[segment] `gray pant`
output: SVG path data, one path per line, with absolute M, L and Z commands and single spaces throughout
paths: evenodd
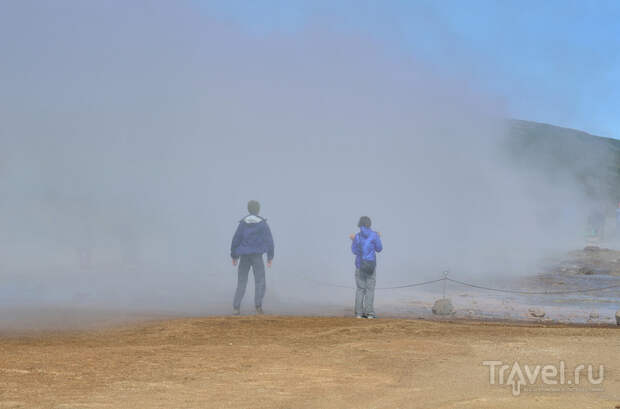
M 262 307 L 262 302 L 266 291 L 265 268 L 262 254 L 251 254 L 249 255 L 241 255 L 238 268 L 238 281 L 233 304 L 233 308 L 238 309 L 240 308 L 241 302 L 246 290 L 250 267 L 252 267 L 255 283 L 255 307 Z
M 376 280 L 376 269 L 373 268 L 371 272 L 357 269 L 355 274 L 356 284 L 355 314 L 358 315 L 375 315 L 374 308 L 374 296 Z

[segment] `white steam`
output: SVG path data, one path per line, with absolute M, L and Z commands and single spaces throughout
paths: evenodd
M 120 9 L 77 3 L 67 10 L 13 5 L 0 19 L 0 39 L 5 61 L 0 70 L 3 83 L 0 167 L 1 206 L 0 221 L 0 273 L 4 303 L 67 303 L 219 311 L 214 305 L 228 305 L 232 300 L 235 273 L 228 257 L 231 237 L 249 199 L 258 199 L 275 235 L 276 251 L 270 289 L 290 300 L 310 300 L 319 305 L 326 290 L 310 287 L 303 277 L 338 283 L 352 283 L 353 262 L 348 240 L 360 215 L 370 215 L 386 246 L 379 259 L 379 286 L 433 278 L 446 267 L 463 276 L 530 274 L 538 258 L 550 249 L 566 248 L 578 242 L 586 201 L 571 178 L 545 179 L 512 161 L 504 151 L 505 113 L 495 105 L 496 98 L 469 88 L 467 78 L 441 78 L 420 62 L 381 51 L 381 45 L 356 36 L 315 27 L 296 34 L 253 36 L 180 6 L 124 7 Z M 568 216 L 552 216 L 569 208 Z

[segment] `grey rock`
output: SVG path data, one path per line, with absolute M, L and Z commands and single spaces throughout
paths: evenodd
M 597 312 L 590 312 L 589 317 L 590 320 L 595 320 L 600 318 L 600 314 Z
M 577 273 L 585 275 L 605 274 L 609 274 L 611 271 L 611 269 L 603 267 L 600 267 L 588 265 L 584 265 L 577 270 Z
M 432 308 L 432 310 L 433 314 L 438 315 L 451 315 L 455 313 L 455 311 L 450 299 L 445 298 L 443 299 L 436 300 Z
M 620 327 L 620 310 L 616 312 L 615 316 L 617 325 L 619 325 Z
M 529 315 L 533 317 L 540 318 L 541 318 L 545 317 L 546 313 L 545 312 L 542 308 L 530 308 L 528 311 Z

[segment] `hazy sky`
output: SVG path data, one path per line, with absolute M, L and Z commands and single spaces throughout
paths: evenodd
M 116 1 L 0 1 L 0 57 L 0 279 L 9 284 L 0 290 L 0 301 L 95 303 L 145 305 L 195 304 L 228 306 L 236 278 L 229 257 L 230 239 L 249 199 L 258 199 L 274 233 L 277 251 L 268 294 L 309 297 L 303 278 L 352 284 L 353 264 L 349 239 L 361 214 L 372 216 L 373 226 L 384 235 L 380 285 L 392 285 L 433 278 L 447 267 L 459 277 L 492 277 L 534 273 L 538 258 L 552 252 L 582 246 L 584 221 L 593 200 L 573 176 L 583 167 L 605 167 L 606 157 L 583 153 L 578 145 L 562 147 L 585 159 L 568 164 L 575 172 L 547 177 L 505 158 L 503 139 L 507 115 L 579 128 L 615 137 L 612 73 L 614 58 L 597 50 L 612 50 L 612 10 L 598 10 L 600 16 L 577 10 L 552 18 L 556 11 L 514 2 L 513 10 L 470 5 L 467 13 L 456 11 L 458 3 L 415 3 L 326 3 Z M 590 41 L 582 37 L 596 21 Z
M 620 30 L 620 1 L 574 1 L 566 0 L 530 1 L 526 0 L 512 1 L 310 1 L 299 0 L 283 1 L 226 1 L 196 1 L 204 12 L 242 25 L 250 32 L 258 36 L 276 32 L 294 32 L 312 24 L 328 25 L 333 29 L 366 34 L 394 52 L 424 60 L 438 70 L 446 72 L 468 70 L 469 78 L 477 89 L 485 88 L 494 93 L 512 116 L 579 129 L 598 135 L 620 138 Z
M 209 19 L 229 23 L 250 35 L 258 37 L 295 34 L 311 27 L 364 36 L 385 50 L 398 56 L 424 62 L 433 70 L 466 78 L 474 89 L 485 90 L 497 97 L 497 104 L 514 117 L 579 129 L 595 134 L 619 138 L 620 82 L 620 1 L 525 1 L 326 1 L 322 0 L 206 1 L 191 0 L 176 4 L 188 15 L 192 14 L 196 24 L 209 24 Z M 95 30 L 109 33 L 113 42 L 118 19 L 134 15 L 136 8 L 155 8 L 164 3 L 135 1 L 130 3 L 108 1 L 104 7 L 93 2 L 70 2 L 65 0 L 53 2 L 7 1 L 0 3 L 0 19 L 4 41 L 0 40 L 4 69 L 11 71 L 11 64 L 32 52 L 32 41 L 42 36 L 49 42 L 64 40 L 52 31 L 88 10 L 108 17 L 99 19 Z M 171 31 L 183 31 L 182 19 L 171 20 Z M 4 80 L 10 83 L 13 78 L 5 75 Z M 26 96 L 33 90 L 23 89 Z M 39 56 L 53 59 L 52 55 Z

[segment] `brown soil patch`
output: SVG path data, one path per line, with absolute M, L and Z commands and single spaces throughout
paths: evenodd
M 263 316 L 259 317 L 221 317 L 174 319 L 96 330 L 4 336 L 0 339 L 0 408 L 342 408 L 613 408 L 620 403 L 620 332 L 615 328 L 599 328 L 464 322 L 435 322 L 399 319 L 361 320 L 341 318 Z M 582 363 L 605 364 L 605 379 L 598 391 L 523 392 L 518 398 L 511 395 L 509 386 L 490 385 L 488 368 L 481 364 L 486 360 L 499 360 L 512 364 L 516 359 L 523 364 L 556 364 L 563 359 L 569 368 Z

